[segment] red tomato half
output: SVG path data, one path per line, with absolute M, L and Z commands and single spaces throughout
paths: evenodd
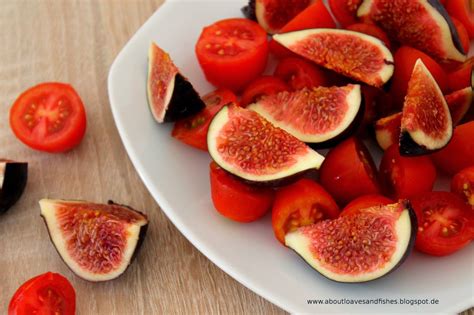
M 391 44 L 388 37 L 384 31 L 380 28 L 373 24 L 360 23 L 356 23 L 347 27 L 348 30 L 355 31 L 357 32 L 366 34 L 377 38 L 381 40 L 386 46 L 386 47 L 390 49 L 391 45 Z
M 23 284 L 15 293 L 10 302 L 8 309 L 8 315 L 21 315 L 42 314 L 75 315 L 75 310 L 76 300 L 75 291 L 71 284 L 66 278 L 59 274 L 48 272 L 47 273 L 34 277 Z
M 357 10 L 359 6 L 362 2 L 362 0 L 329 0 L 329 5 L 333 14 L 336 18 L 339 23 L 344 27 L 353 24 L 357 22 Z
M 309 179 L 302 179 L 297 182 L 281 189 L 277 192 L 272 210 L 272 225 L 276 238 L 283 244 L 285 244 L 285 235 L 289 232 L 293 231 L 302 226 L 309 225 L 321 220 L 336 218 L 339 214 L 339 208 L 329 193 L 325 191 L 323 187 Z
M 448 73 L 448 81 L 449 91 L 452 92 L 462 89 L 471 85 L 471 76 L 472 70 L 474 66 L 474 57 L 469 57 L 463 64 L 457 68 Z
M 306 87 L 311 88 L 321 86 L 328 86 L 329 82 L 324 71 L 318 68 L 311 63 L 300 58 L 293 57 L 289 57 L 280 61 L 276 68 L 274 75 L 280 78 L 288 84 L 294 91 Z
M 415 246 L 419 251 L 432 255 L 441 256 L 448 255 L 457 251 L 469 244 L 474 235 L 473 230 L 474 219 L 470 209 L 457 195 L 447 192 L 428 192 L 411 199 L 411 202 L 416 214 L 418 222 L 418 229 Z
M 270 76 L 261 76 L 250 83 L 245 89 L 242 95 L 241 103 L 244 107 L 258 100 L 261 96 L 275 94 L 282 91 L 287 91 L 290 89 L 285 82 L 280 79 L 276 77 Z
M 455 193 L 461 197 L 469 204 L 474 208 L 474 160 L 472 166 L 468 167 L 464 169 L 459 172 L 452 178 L 451 185 L 451 192 Z
M 330 150 L 323 163 L 320 170 L 320 181 L 323 187 L 332 195 L 339 205 L 344 205 L 357 197 L 368 194 L 376 194 L 380 192 L 379 184 L 377 178 L 376 168 L 373 160 L 366 146 L 358 139 L 351 137 Z
M 16 100 L 10 110 L 10 126 L 17 138 L 30 147 L 37 150 L 49 152 L 63 152 L 71 149 L 78 145 L 83 138 L 86 127 L 86 114 L 82 101 L 77 93 L 71 85 L 62 83 L 42 83 L 31 88 L 22 93 Z
M 474 39 L 474 4 L 468 0 L 447 0 L 445 6 L 450 16 L 452 16 L 459 20 L 465 27 L 471 39 Z
M 393 200 L 381 195 L 374 194 L 367 195 L 361 196 L 353 200 L 348 204 L 344 208 L 341 213 L 341 216 L 348 215 L 356 213 L 360 210 L 376 206 L 385 205 L 393 203 Z
M 172 131 L 172 136 L 186 144 L 202 150 L 207 151 L 207 132 L 212 119 L 223 106 L 229 103 L 237 103 L 237 96 L 231 91 L 227 89 L 220 89 L 207 94 L 202 98 L 206 105 L 206 107 L 200 112 L 193 116 L 176 122 Z
M 436 170 L 434 165 L 430 158 L 426 156 L 410 157 L 402 157 L 399 153 L 398 143 L 390 146 L 384 153 L 380 166 L 379 174 L 381 183 L 384 190 L 385 194 L 390 196 L 396 199 L 401 198 L 409 198 L 418 194 L 431 191 L 436 179 Z
M 211 25 L 204 28 L 196 44 L 195 51 L 199 62 L 208 81 L 218 87 L 224 88 L 228 88 L 235 92 L 240 90 L 262 73 L 266 65 L 268 54 L 268 48 L 267 35 L 263 28 L 257 23 L 244 18 L 232 18 L 218 21 Z
M 445 173 L 452 175 L 473 164 L 474 158 L 474 121 L 473 121 L 459 125 L 455 129 L 452 138 L 446 147 L 431 155 L 432 158 L 435 163 L 436 167 Z
M 244 183 L 234 177 L 218 166 L 215 162 L 211 162 L 210 169 L 211 197 L 216 210 L 224 216 L 232 220 L 240 222 L 252 222 L 262 217 L 271 208 L 274 197 L 274 191 L 269 188 L 257 188 Z

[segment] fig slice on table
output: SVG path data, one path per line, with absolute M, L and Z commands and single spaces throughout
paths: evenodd
M 401 121 L 402 113 L 399 112 L 386 117 L 381 118 L 375 122 L 375 132 L 376 140 L 379 146 L 384 150 L 388 149 L 392 144 L 399 142 Z
M 226 171 L 252 184 L 275 186 L 286 183 L 291 179 L 297 179 L 300 174 L 313 169 L 318 169 L 322 163 L 324 157 L 287 132 L 275 126 L 254 111 L 232 104 L 222 108 L 213 119 L 210 125 L 207 137 L 208 151 L 215 162 Z
M 402 264 L 413 248 L 417 228 L 416 217 L 408 201 L 400 201 L 399 203 L 377 206 L 359 210 L 332 220 L 325 220 L 309 226 L 302 227 L 293 232 L 288 233 L 285 238 L 286 245 L 291 248 L 299 255 L 313 268 L 325 277 L 338 282 L 365 282 L 374 280 L 388 274 Z
M 148 103 L 153 116 L 158 123 L 169 122 L 188 117 L 197 113 L 205 107 L 205 103 L 201 99 L 199 95 L 194 89 L 192 85 L 180 72 L 167 53 L 154 43 L 151 43 L 148 54 L 148 68 L 147 91 Z
M 397 42 L 421 50 L 439 60 L 453 60 L 463 62 L 466 58 L 466 52 L 464 51 L 456 29 L 451 19 L 443 6 L 438 0 L 364 0 L 358 10 L 358 16 L 364 20 L 370 20 L 380 27 Z
M 394 69 L 394 59 L 389 49 L 378 38 L 357 32 L 346 30 L 336 29 L 318 28 L 273 35 L 273 39 L 295 53 L 314 62 L 319 65 L 351 78 L 365 83 L 372 86 L 380 87 L 386 83 L 392 76 Z
M 108 202 L 110 204 L 99 204 L 80 201 L 41 199 L 39 203 L 41 208 L 41 214 L 46 224 L 51 239 L 60 256 L 69 268 L 78 276 L 86 280 L 95 282 L 111 280 L 121 275 L 128 267 L 145 237 L 148 221 L 145 215 L 129 207 Z
M 283 129 L 300 140 L 314 146 L 322 147 L 330 143 L 334 144 L 335 141 L 340 140 L 349 135 L 348 131 L 355 123 L 357 117 L 362 117 L 357 113 L 364 113 L 361 110 L 361 92 L 360 85 L 351 84 L 341 87 L 319 87 L 310 89 L 306 88 L 292 92 L 282 92 L 275 94 L 262 97 L 255 103 L 246 107 L 256 112 L 276 126 Z
M 453 130 L 452 118 L 446 100 L 434 78 L 419 58 L 415 64 L 410 80 L 408 84 L 408 89 L 403 106 L 401 122 L 400 145 L 400 154 L 407 156 L 423 155 L 435 151 L 439 150 L 447 145 L 452 136 Z
M 456 91 L 450 94 L 445 96 L 449 109 L 450 109 L 453 125 L 457 125 L 465 116 L 471 107 L 473 100 L 473 91 L 472 87 L 466 87 L 466 88 Z
M 0 214 L 7 211 L 10 208 L 17 202 L 23 193 L 26 186 L 28 174 L 28 163 L 24 162 L 17 162 L 4 159 L 0 159 Z

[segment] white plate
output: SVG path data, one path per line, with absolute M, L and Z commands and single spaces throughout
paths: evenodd
M 452 256 L 441 258 L 435 258 L 414 253 L 397 271 L 379 280 L 363 284 L 340 284 L 325 279 L 303 262 L 296 254 L 280 245 L 274 238 L 269 217 L 251 224 L 238 224 L 221 217 L 214 209 L 210 199 L 210 189 L 208 181 L 208 166 L 210 159 L 207 154 L 184 145 L 170 136 L 171 124 L 159 125 L 152 118 L 146 100 L 147 48 L 152 40 L 170 53 L 176 64 L 202 94 L 213 89 L 205 80 L 195 57 L 194 46 L 202 27 L 222 18 L 240 16 L 240 8 L 245 4 L 245 0 L 233 1 L 179 0 L 166 2 L 140 29 L 122 50 L 111 67 L 108 80 L 109 97 L 116 124 L 126 149 L 141 178 L 155 199 L 169 218 L 191 243 L 219 267 L 247 287 L 285 310 L 296 313 L 323 313 L 342 312 L 346 313 L 417 312 L 457 312 L 467 309 L 474 304 L 474 260 L 472 246 Z M 382 304 L 366 305 L 307 305 L 307 299 L 336 299 L 438 299 L 440 304 L 419 306 Z

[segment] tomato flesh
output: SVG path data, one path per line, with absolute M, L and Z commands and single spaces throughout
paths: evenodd
M 309 225 L 324 219 L 335 219 L 339 214 L 339 208 L 334 200 L 328 192 L 321 186 L 315 182 L 309 179 L 301 179 L 295 183 L 281 189 L 277 192 L 272 210 L 272 225 L 275 236 L 282 244 L 285 244 L 285 235 L 290 232 L 295 230 L 299 227 Z
M 289 57 L 280 61 L 275 70 L 274 75 L 287 83 L 291 89 L 298 90 L 305 87 L 310 88 L 321 86 L 328 86 L 329 84 L 328 79 L 324 71 L 318 68 L 311 63 L 300 58 L 293 57 Z
M 211 25 L 204 28 L 195 46 L 195 51 L 200 65 L 208 81 L 220 88 L 227 88 L 235 92 L 240 90 L 262 73 L 266 65 L 268 54 L 268 48 L 267 35 L 261 26 L 254 22 L 243 18 L 232 18 L 218 21 Z
M 272 205 L 274 197 L 274 190 L 267 188 L 256 188 L 242 182 L 234 177 L 218 166 L 215 162 L 211 162 L 210 169 L 211 196 L 214 205 L 217 211 L 224 216 L 232 220 L 245 223 L 254 221 L 260 218 L 268 212 Z
M 30 147 L 37 150 L 49 152 L 62 152 L 70 150 L 79 144 L 83 138 L 86 127 L 86 116 L 84 107 L 82 101 L 77 93 L 72 86 L 62 83 L 42 83 L 31 88 L 22 93 L 15 101 L 10 110 L 10 125 L 12 130 L 18 139 Z
M 270 76 L 261 76 L 250 83 L 245 89 L 242 95 L 241 103 L 244 107 L 250 104 L 255 102 L 264 95 L 268 95 L 275 94 L 282 91 L 289 91 L 289 88 L 286 83 L 280 79 L 276 77 Z
M 202 99 L 205 102 L 206 106 L 203 110 L 195 115 L 176 122 L 172 131 L 172 136 L 186 144 L 207 152 L 207 133 L 211 120 L 223 106 L 229 103 L 237 103 L 237 96 L 231 91 L 227 89 L 219 89 L 204 96 Z
M 369 195 L 364 195 L 357 198 L 353 200 L 345 206 L 340 215 L 343 216 L 347 215 L 351 215 L 357 213 L 361 210 L 366 209 L 371 207 L 385 205 L 393 203 L 394 201 L 382 195 L 374 194 Z
M 439 256 L 449 255 L 468 245 L 474 236 L 472 226 L 473 228 L 474 220 L 470 208 L 465 204 L 461 198 L 454 194 L 449 192 L 428 192 L 410 199 L 416 214 L 418 222 L 418 229 L 415 246 L 419 251 L 432 255 Z
M 323 163 L 320 170 L 320 181 L 323 187 L 332 195 L 339 205 L 344 205 L 357 197 L 368 194 L 376 194 L 380 192 L 376 169 L 374 162 L 367 148 L 360 140 L 353 137 L 344 141 L 330 150 Z
M 473 162 L 473 166 L 468 167 L 464 169 L 459 172 L 452 178 L 451 185 L 451 192 L 455 193 L 462 198 L 474 209 L 474 160 Z
M 48 272 L 47 273 L 34 277 L 23 284 L 15 293 L 10 302 L 8 309 L 8 315 L 50 314 L 59 315 L 74 315 L 76 302 L 75 291 L 71 284 L 66 278 L 59 274 Z

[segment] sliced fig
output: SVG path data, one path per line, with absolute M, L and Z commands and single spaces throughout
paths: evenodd
M 453 127 L 451 116 L 447 103 L 436 81 L 420 59 L 419 58 L 415 64 L 408 86 L 408 90 L 403 107 L 401 122 L 400 147 L 400 154 L 408 156 L 423 155 L 440 149 L 446 146 L 452 137 Z
M 304 259 L 310 266 L 327 278 L 339 282 L 367 282 L 381 277 L 396 269 L 406 258 L 413 248 L 417 227 L 416 218 L 410 205 L 406 200 L 395 204 L 382 205 L 359 210 L 353 213 L 331 220 L 321 221 L 313 225 L 302 227 L 295 231 L 287 234 L 285 238 L 285 243 Z
M 26 186 L 28 174 L 28 163 L 24 162 L 17 162 L 4 159 L 0 159 L 0 214 L 7 211 L 11 207 L 17 202 L 23 193 Z
M 151 43 L 148 55 L 148 69 L 147 92 L 149 106 L 155 120 L 159 123 L 174 121 L 190 116 L 197 113 L 206 106 L 194 89 L 192 85 L 185 77 L 181 75 L 178 69 L 171 59 L 169 55 L 154 43 Z
M 319 87 L 310 89 L 306 88 L 292 92 L 282 92 L 260 98 L 257 102 L 248 106 L 248 108 L 256 112 L 276 126 L 283 129 L 301 141 L 311 144 L 322 146 L 332 140 L 335 140 L 345 133 L 353 123 L 361 110 L 361 90 L 359 85 L 353 85 L 352 84 L 342 87 Z
M 456 91 L 450 94 L 445 97 L 451 114 L 452 120 L 453 125 L 457 125 L 464 117 L 470 109 L 473 99 L 473 92 L 472 87 L 466 87 L 466 88 Z
M 402 113 L 397 113 L 380 119 L 375 122 L 375 134 L 378 145 L 384 150 L 388 149 L 392 144 L 399 142 L 401 121 Z
M 118 277 L 126 270 L 144 239 L 148 222 L 147 216 L 127 206 L 115 204 L 109 201 L 108 205 L 91 203 L 84 201 L 76 201 L 43 199 L 39 202 L 41 209 L 41 215 L 45 222 L 52 241 L 59 254 L 69 268 L 78 276 L 89 281 L 107 281 Z
M 387 47 L 377 38 L 357 32 L 347 30 L 318 28 L 273 35 L 273 39 L 295 53 L 304 57 L 324 67 L 344 75 L 372 86 L 379 87 L 385 84 L 391 77 L 394 71 L 393 60 L 393 56 Z
M 455 27 L 444 7 L 440 4 L 438 0 L 364 0 L 358 10 L 358 16 L 365 20 L 369 19 L 379 26 L 390 36 L 399 43 L 413 47 L 423 51 L 439 60 L 448 60 L 464 61 L 466 56 Z
M 282 129 L 274 126 L 268 121 L 254 111 L 232 104 L 221 109 L 211 122 L 207 136 L 208 150 L 214 161 L 221 167 L 230 173 L 253 184 L 276 185 L 283 183 L 285 179 L 292 178 L 306 171 L 319 168 L 325 158 L 311 149 L 305 144 Z

